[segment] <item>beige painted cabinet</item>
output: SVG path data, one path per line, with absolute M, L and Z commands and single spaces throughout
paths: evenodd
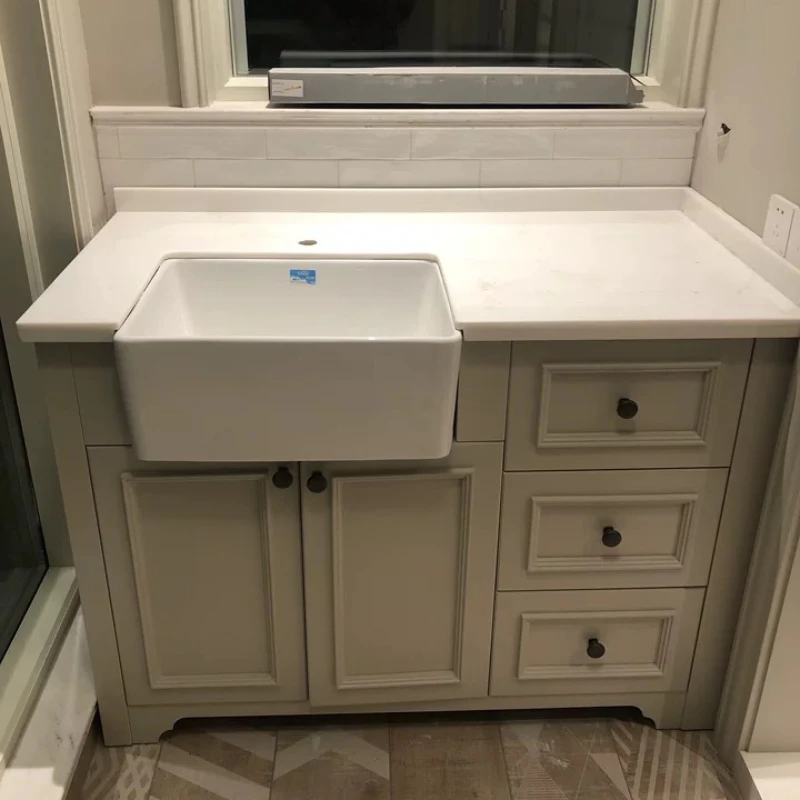
M 303 700 L 306 696 L 302 574 L 297 479 L 286 489 L 275 486 L 276 468 L 263 466 L 235 471 L 173 464 L 160 466 L 137 461 L 129 447 L 89 447 L 89 462 L 103 547 L 127 699 L 130 705 Z
M 414 462 L 303 464 L 302 503 L 310 700 L 312 706 L 407 702 L 487 697 L 501 482 L 502 444 L 496 443 L 455 444 L 447 460 Z
M 635 706 L 664 727 L 711 728 L 713 723 L 795 350 L 793 341 L 713 341 L 464 343 L 453 451 L 442 460 L 287 464 L 170 464 L 138 462 L 132 449 L 110 345 L 41 348 L 64 499 L 85 612 L 107 744 L 154 741 L 183 717 L 295 714 L 314 712 Z

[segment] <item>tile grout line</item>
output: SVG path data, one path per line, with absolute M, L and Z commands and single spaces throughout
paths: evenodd
M 508 790 L 508 794 L 509 800 L 515 800 L 511 783 L 505 746 L 504 745 L 502 733 L 502 722 L 498 722 L 496 726 L 498 741 L 502 756 L 502 763 L 506 779 L 506 783 Z
M 591 756 L 592 747 L 594 743 L 594 739 L 596 734 L 596 725 L 595 730 L 592 735 L 587 751 L 587 757 L 582 770 L 580 780 L 579 780 L 575 795 L 575 800 L 580 800 L 580 793 Z

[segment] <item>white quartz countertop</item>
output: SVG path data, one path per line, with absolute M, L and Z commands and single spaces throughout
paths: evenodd
M 434 258 L 440 264 L 456 326 L 467 340 L 501 340 L 798 337 L 800 332 L 800 274 L 740 225 L 689 189 L 371 191 L 366 190 L 193 190 L 126 190 L 117 194 L 120 210 L 18 322 L 24 341 L 61 342 L 111 341 L 162 262 L 173 257 L 269 257 L 315 259 L 330 257 Z M 314 247 L 298 244 L 312 238 Z

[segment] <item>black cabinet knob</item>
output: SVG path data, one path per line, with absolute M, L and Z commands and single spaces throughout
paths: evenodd
M 272 481 L 275 487 L 279 489 L 286 489 L 292 486 L 294 478 L 290 470 L 286 467 L 282 465 L 275 473 L 272 478 Z
M 307 487 L 310 492 L 315 493 L 323 493 L 328 487 L 328 481 L 321 472 L 314 472 L 309 478 L 307 482 Z
M 604 645 L 596 638 L 592 638 L 588 639 L 587 654 L 591 659 L 600 659 L 605 655 L 606 649 Z
M 636 402 L 628 398 L 619 398 L 617 406 L 617 413 L 619 417 L 625 420 L 633 419 L 638 414 L 639 408 Z
M 622 534 L 612 526 L 607 526 L 603 528 L 602 541 L 603 545 L 609 548 L 614 548 L 620 545 L 622 541 Z

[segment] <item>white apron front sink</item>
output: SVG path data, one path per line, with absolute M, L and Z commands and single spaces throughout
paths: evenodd
M 178 259 L 164 262 L 114 339 L 127 414 L 139 458 L 154 461 L 301 461 L 442 458 L 450 452 L 461 340 L 454 326 L 438 265 L 428 261 L 372 260 L 245 260 Z

